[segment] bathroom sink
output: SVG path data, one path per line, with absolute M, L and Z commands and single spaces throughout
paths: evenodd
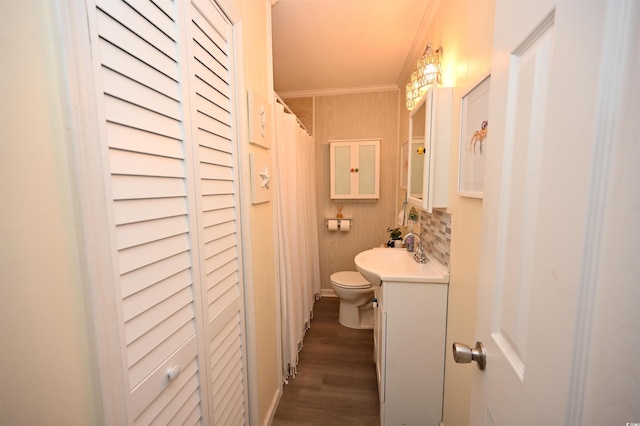
M 428 256 L 429 260 L 426 264 L 421 264 L 416 262 L 413 257 L 413 253 L 403 249 L 387 248 L 375 248 L 361 252 L 355 256 L 356 269 L 373 285 L 381 285 L 382 281 L 391 282 L 439 283 L 449 283 L 449 273 L 439 262 Z

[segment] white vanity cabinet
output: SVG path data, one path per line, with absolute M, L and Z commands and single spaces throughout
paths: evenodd
M 330 161 L 331 199 L 379 199 L 380 155 L 380 139 L 373 140 L 352 140 L 330 141 Z
M 439 425 L 442 419 L 447 305 L 448 283 L 436 283 L 385 282 L 374 290 L 378 303 L 375 314 L 374 333 L 376 369 L 377 369 L 382 425 Z

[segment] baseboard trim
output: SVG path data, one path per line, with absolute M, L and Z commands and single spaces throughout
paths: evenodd
M 272 423 L 276 413 L 278 405 L 283 393 L 282 386 L 276 392 L 272 400 L 268 411 L 263 423 L 263 426 L 270 426 Z
M 334 289 L 326 289 L 322 288 L 324 289 L 320 289 L 320 293 L 321 297 L 337 297 L 337 296 L 333 290 Z

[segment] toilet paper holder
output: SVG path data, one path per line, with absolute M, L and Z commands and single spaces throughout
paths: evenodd
M 352 225 L 353 219 L 344 217 L 340 218 L 334 217 L 326 218 L 324 224 L 331 230 L 349 230 Z M 335 223 L 335 228 L 331 226 Z

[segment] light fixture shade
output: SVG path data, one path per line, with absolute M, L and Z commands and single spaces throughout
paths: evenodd
M 442 68 L 441 64 L 442 48 L 433 51 L 429 42 L 423 54 L 417 61 L 417 69 L 412 73 L 410 82 L 406 86 L 406 108 L 411 111 L 428 90 L 429 86 L 440 84 L 442 83 Z
M 410 111 L 413 110 L 416 104 L 414 101 L 413 93 L 412 89 L 413 85 L 410 81 L 406 86 L 406 109 Z
M 430 85 L 441 84 L 442 78 L 441 55 L 441 49 L 433 50 L 429 42 L 425 51 L 422 57 L 418 60 L 417 64 L 418 68 L 417 68 L 420 91 L 424 94 Z

